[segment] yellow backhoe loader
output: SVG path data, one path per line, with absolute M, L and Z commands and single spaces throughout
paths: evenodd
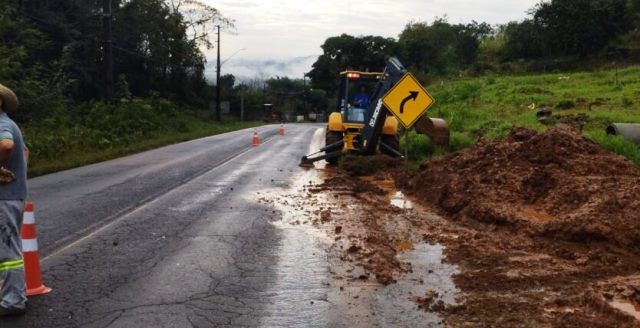
M 340 85 L 337 109 L 329 115 L 326 131 L 325 147 L 315 153 L 303 157 L 300 165 L 310 165 L 316 161 L 325 160 L 331 163 L 336 163 L 343 154 L 355 152 L 364 155 L 369 155 L 380 153 L 395 157 L 403 156 L 399 150 L 398 121 L 383 105 L 382 98 L 407 72 L 398 59 L 394 57 L 388 59 L 384 72 L 373 72 L 345 71 L 340 74 Z M 434 145 L 441 146 L 448 146 L 449 140 L 449 129 L 445 120 L 423 116 L 415 124 L 416 132 L 430 136 Z

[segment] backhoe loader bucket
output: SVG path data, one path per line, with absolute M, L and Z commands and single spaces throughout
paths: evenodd
M 299 166 L 306 167 L 312 167 L 314 163 L 318 161 L 336 158 L 342 156 L 342 152 L 340 149 L 339 151 L 335 151 L 326 153 L 322 155 L 314 155 L 316 156 L 311 155 L 303 156 L 301 159 L 301 163 L 300 161 Z
M 434 146 L 445 147 L 449 146 L 450 135 L 450 131 L 448 125 L 445 120 L 438 118 L 431 118 L 423 116 L 415 123 L 415 128 L 417 133 L 427 135 L 431 139 Z
M 337 158 L 342 155 L 342 149 L 344 146 L 344 141 L 342 140 L 337 141 L 337 142 L 327 145 L 316 152 L 302 157 L 299 166 L 308 167 L 313 166 L 313 163 L 321 160 Z

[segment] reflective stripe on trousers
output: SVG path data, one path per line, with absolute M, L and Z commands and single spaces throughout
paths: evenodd
M 24 266 L 24 260 L 22 259 L 18 260 L 16 260 L 10 261 L 0 262 L 0 272 L 7 271 L 13 269 L 20 268 Z
M 0 307 L 11 309 L 23 309 L 27 303 L 26 292 L 25 275 L 23 265 L 21 231 L 23 218 L 24 202 L 19 200 L 0 200 L 0 280 L 4 280 L 0 288 Z

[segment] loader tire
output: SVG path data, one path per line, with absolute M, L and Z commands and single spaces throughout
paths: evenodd
M 327 131 L 325 139 L 325 145 L 329 145 L 337 142 L 341 140 L 343 140 L 343 136 L 342 132 L 328 131 Z M 337 164 L 339 160 L 339 158 L 332 158 L 325 160 L 330 164 Z M 339 149 L 331 149 L 327 151 L 337 151 L 341 149 Z
M 400 152 L 400 148 L 399 137 L 398 135 L 382 135 L 381 138 L 381 142 L 385 144 L 391 148 L 399 152 Z M 383 154 L 393 157 L 397 157 L 397 154 L 394 153 L 389 151 L 382 147 L 380 149 Z

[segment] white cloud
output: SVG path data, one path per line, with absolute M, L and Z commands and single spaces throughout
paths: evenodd
M 222 34 L 222 58 L 226 59 L 240 49 L 247 49 L 237 54 L 224 65 L 222 71 L 241 76 L 254 77 L 253 72 L 260 72 L 264 74 L 296 77 L 309 70 L 314 60 L 308 60 L 309 56 L 316 56 L 322 52 L 320 46 L 326 38 L 344 33 L 355 35 L 379 35 L 387 37 L 397 37 L 407 23 L 412 20 L 432 21 L 436 17 L 442 17 L 446 15 L 451 23 L 465 23 L 474 20 L 496 24 L 524 18 L 527 10 L 533 7 L 538 0 L 340 0 L 230 0 L 222 1 L 204 0 L 209 4 L 217 8 L 225 15 L 236 20 L 237 35 Z M 215 59 L 215 50 L 210 50 L 206 54 L 212 64 Z M 214 66 L 208 65 L 208 76 L 215 74 Z M 272 62 L 290 63 L 287 65 L 276 65 Z M 295 58 L 307 58 L 302 62 Z M 262 62 L 265 66 L 255 65 Z

